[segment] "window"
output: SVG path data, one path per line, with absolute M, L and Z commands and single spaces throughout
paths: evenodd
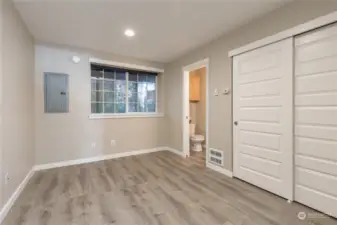
M 155 113 L 157 110 L 157 98 L 156 100 L 157 92 L 157 74 L 149 72 L 138 71 L 116 68 L 108 67 L 92 64 L 91 67 L 91 114 L 109 114 L 142 113 Z

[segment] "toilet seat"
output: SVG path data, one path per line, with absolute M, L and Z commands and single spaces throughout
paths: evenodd
M 200 141 L 204 141 L 204 136 L 202 135 L 195 135 L 190 138 L 193 140 Z

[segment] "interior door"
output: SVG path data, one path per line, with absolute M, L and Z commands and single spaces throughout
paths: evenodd
M 316 209 L 333 216 L 337 217 L 337 24 L 295 37 L 295 200 Z
M 291 38 L 233 57 L 233 110 L 234 124 L 233 128 L 234 140 L 234 176 L 285 198 L 292 200 L 293 196 L 293 111 L 293 39 Z

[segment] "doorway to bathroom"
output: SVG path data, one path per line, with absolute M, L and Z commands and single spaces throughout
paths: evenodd
M 183 111 L 182 115 L 183 125 L 183 152 L 186 157 L 192 157 L 198 160 L 203 160 L 205 166 L 205 162 L 208 158 L 208 120 L 209 115 L 208 111 L 209 107 L 208 91 L 209 77 L 209 59 L 207 58 L 183 67 Z

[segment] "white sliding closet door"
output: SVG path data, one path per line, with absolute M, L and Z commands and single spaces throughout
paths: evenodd
M 293 39 L 291 38 L 233 57 L 233 104 L 234 122 L 239 124 L 233 126 L 234 140 L 234 176 L 285 198 L 293 200 L 293 97 Z
M 337 25 L 333 25 L 296 37 L 295 42 L 295 155 L 295 200 L 316 209 L 331 215 L 337 218 Z

